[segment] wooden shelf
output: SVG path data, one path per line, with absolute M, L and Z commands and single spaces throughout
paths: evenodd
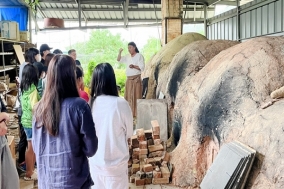
M 12 70 L 16 68 L 18 66 L 14 65 L 8 65 L 10 66 L 5 66 L 5 70 L 2 65 L 1 67 L 0 65 L 0 72 L 2 72 Z
M 18 41 L 9 39 L 1 38 L 0 36 L 0 41 L 7 42 L 20 43 L 26 43 L 24 42 Z
M 11 52 L 0 52 L 0 55 L 13 55 L 15 53 Z

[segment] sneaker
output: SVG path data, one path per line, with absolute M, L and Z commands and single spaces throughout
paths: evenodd
M 37 173 L 34 172 L 31 176 L 32 177 L 26 177 L 25 175 L 24 180 L 27 181 L 33 181 L 39 179 L 37 177 Z

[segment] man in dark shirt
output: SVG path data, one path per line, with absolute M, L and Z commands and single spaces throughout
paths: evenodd
M 50 53 L 50 50 L 53 49 L 46 44 L 42 44 L 40 47 L 40 52 L 41 58 L 42 56 L 41 63 L 44 64 L 45 63 L 45 59 L 46 55 Z
M 72 49 L 68 51 L 68 55 L 72 57 L 74 60 L 76 64 L 76 65 L 81 66 L 81 64 L 79 60 L 76 60 L 77 56 L 76 54 L 76 50 L 74 49 Z

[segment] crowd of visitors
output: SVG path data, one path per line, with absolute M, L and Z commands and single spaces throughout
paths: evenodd
M 116 83 L 114 70 L 110 63 L 100 63 L 94 68 L 89 88 L 91 93 L 86 92 L 83 80 L 84 74 L 81 64 L 77 59 L 76 50 L 72 49 L 68 51 L 68 55 L 64 55 L 58 48 L 51 53 L 49 45 L 45 44 L 41 45 L 40 50 L 32 47 L 25 52 L 25 62 L 21 64 L 18 78 L 19 86 L 18 99 L 20 103 L 18 110 L 20 137 L 18 148 L 19 155 L 17 165 L 17 169 L 25 172 L 24 180 L 38 180 L 38 189 L 74 189 L 78 188 L 111 189 L 128 189 L 128 162 L 129 158 L 128 139 L 133 135 L 133 118 L 137 116 L 136 105 L 136 100 L 142 97 L 141 73 L 144 68 L 144 58 L 139 52 L 135 42 L 130 42 L 128 46 L 129 55 L 121 56 L 123 49 L 119 50 L 117 61 L 127 64 L 126 74 L 127 76 L 125 98 L 119 97 L 120 88 Z M 0 113 L 0 154 L 2 158 L 0 168 L 0 182 L 1 188 L 10 189 L 19 189 L 19 184 L 16 180 L 18 176 L 10 154 L 5 136 L 7 129 L 5 123 L 10 119 L 7 113 Z M 5 107 L 0 98 L 1 112 L 6 112 Z M 10 170 L 3 174 L 5 168 Z

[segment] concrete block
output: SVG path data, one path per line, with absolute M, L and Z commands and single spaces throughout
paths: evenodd
M 152 129 L 151 121 L 156 120 L 157 120 L 160 126 L 160 137 L 162 141 L 166 141 L 168 139 L 167 114 L 167 105 L 165 100 L 153 99 L 138 99 L 137 102 L 137 125 L 136 129 L 138 129 L 142 128 L 146 130 Z

